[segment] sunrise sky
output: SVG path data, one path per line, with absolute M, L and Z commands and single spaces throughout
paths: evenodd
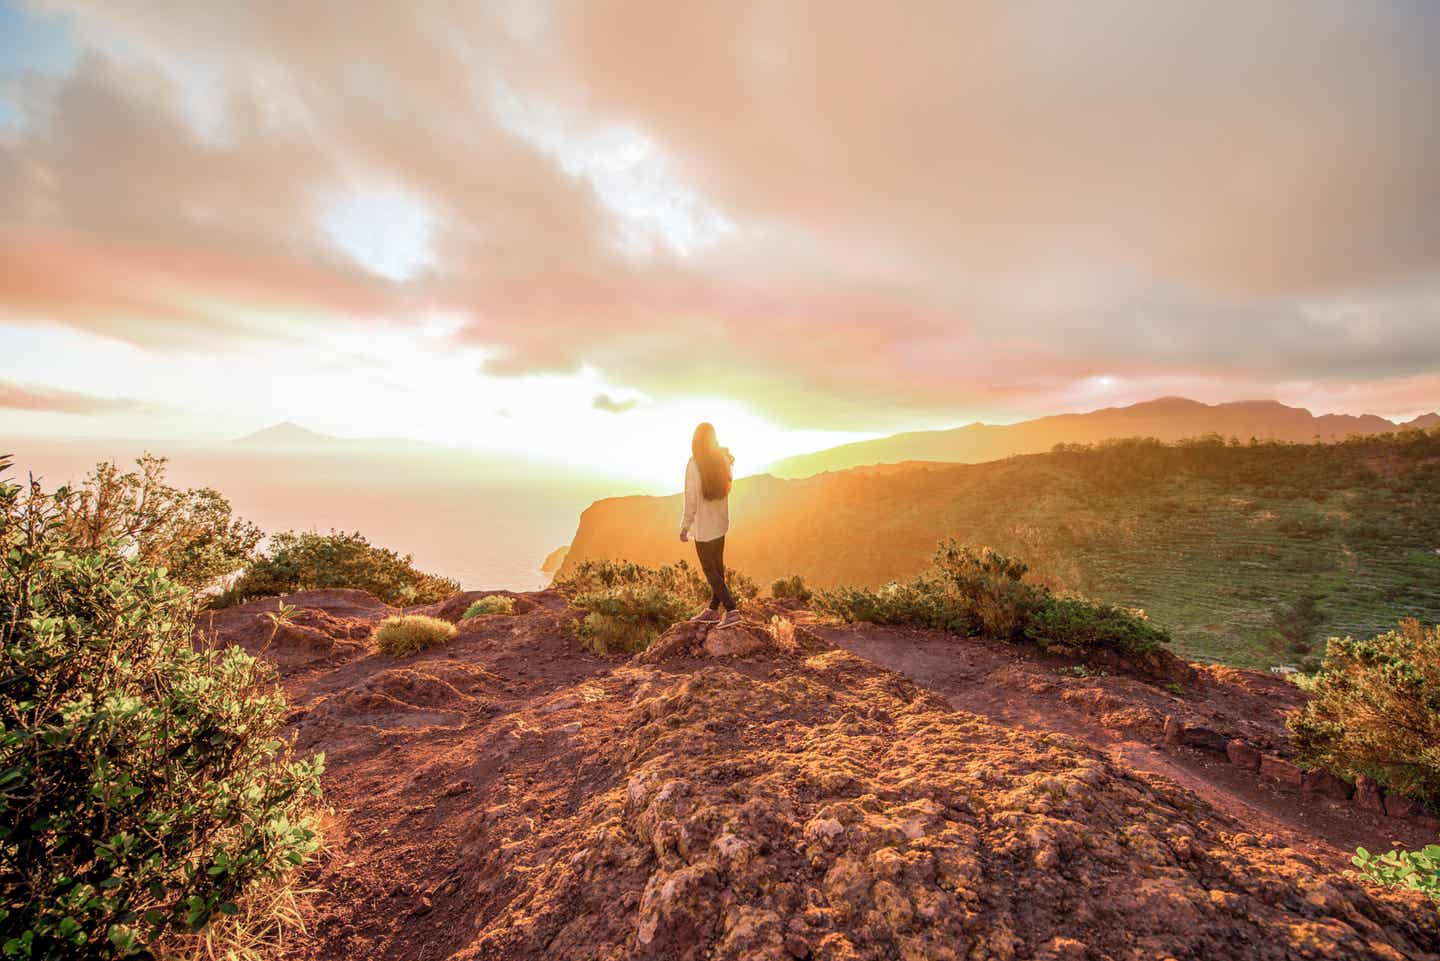
M 395 436 L 520 452 L 564 447 L 587 466 L 686 442 L 696 420 L 712 419 L 748 464 L 877 433 L 1082 410 L 1176 393 L 1209 402 L 1266 397 L 1314 409 L 1411 417 L 1440 403 L 1440 4 L 1424 2 L 762 2 L 437 2 L 0 0 L 0 436 L 107 436 L 220 441 L 285 420 L 342 436 Z

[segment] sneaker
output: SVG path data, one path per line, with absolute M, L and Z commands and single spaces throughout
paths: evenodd
M 726 612 L 722 619 L 721 618 L 717 627 L 724 628 L 731 627 L 740 624 L 742 620 L 742 614 L 737 610 L 731 610 Z
M 718 621 L 722 618 L 718 609 L 707 608 L 690 618 L 691 622 L 704 623 L 713 623 Z

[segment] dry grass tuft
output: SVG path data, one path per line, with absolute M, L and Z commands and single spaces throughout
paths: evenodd
M 423 615 L 401 615 L 386 618 L 374 629 L 373 638 L 375 648 L 382 653 L 398 657 L 412 656 L 420 651 L 452 639 L 457 633 L 457 628 L 447 621 Z

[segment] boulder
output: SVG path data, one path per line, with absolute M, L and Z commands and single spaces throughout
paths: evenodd
M 1189 724 L 1171 715 L 1166 718 L 1164 727 L 1166 739 L 1169 743 L 1192 747 L 1217 753 L 1226 753 L 1229 739 L 1220 733 L 1202 725 Z
M 1325 770 L 1315 769 L 1303 773 L 1301 788 L 1305 793 L 1342 801 L 1348 801 L 1355 793 L 1355 786 Z
M 636 656 L 636 661 L 643 664 L 659 663 L 677 657 L 735 657 L 748 655 L 764 650 L 779 651 L 769 632 L 754 623 L 744 621 L 727 628 L 691 621 L 684 621 L 671 626 L 644 651 Z
M 760 650 L 769 644 L 769 639 L 765 632 L 742 623 L 725 629 L 713 628 L 706 637 L 701 647 L 705 654 L 712 657 L 741 656 Z
M 1231 739 L 1226 746 L 1226 754 L 1233 765 L 1252 771 L 1258 771 L 1261 764 L 1261 755 L 1258 749 L 1241 739 Z
M 1261 775 L 1276 781 L 1282 785 L 1299 790 L 1302 786 L 1303 780 L 1301 771 L 1295 764 L 1286 760 L 1267 755 L 1262 755 L 1259 770 Z
M 698 651 L 706 636 L 708 625 L 686 620 L 671 626 L 645 650 L 636 655 L 635 660 L 640 663 L 658 663 L 673 657 L 692 656 Z

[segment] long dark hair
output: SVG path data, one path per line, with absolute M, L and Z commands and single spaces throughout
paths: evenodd
M 708 422 L 703 422 L 695 429 L 692 440 L 692 455 L 700 471 L 703 497 L 707 500 L 716 500 L 728 496 L 731 488 L 732 474 L 729 459 L 725 450 L 719 447 L 714 427 Z

